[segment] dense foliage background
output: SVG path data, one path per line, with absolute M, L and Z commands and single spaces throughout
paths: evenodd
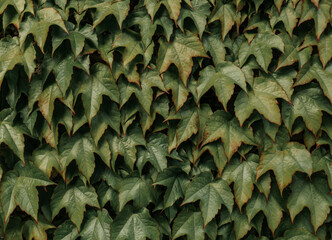
M 331 20 L 332 4 L 331 0 L 183 0 L 104 0 L 1 0 L 0 71 L 0 177 L 1 181 L 0 236 L 6 239 L 127 239 L 131 240 L 156 239 L 311 239 L 331 239 L 332 225 L 331 205 L 332 169 L 332 41 Z

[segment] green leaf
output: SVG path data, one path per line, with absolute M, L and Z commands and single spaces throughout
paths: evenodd
M 42 240 L 43 239 L 47 239 L 47 235 L 46 230 L 53 228 L 55 228 L 56 227 L 47 222 L 45 218 L 43 217 L 39 217 L 38 222 L 38 223 L 32 220 L 29 220 L 24 223 L 23 228 L 23 235 L 25 238 L 26 239 L 30 240 L 34 239 L 38 240 L 38 239 Z
M 206 123 L 206 127 L 204 133 L 204 141 L 202 142 L 202 146 L 208 143 L 221 139 L 224 147 L 227 158 L 230 159 L 235 152 L 242 143 L 242 142 L 248 144 L 252 145 L 256 145 L 251 128 L 244 127 L 240 127 L 237 119 L 230 116 L 230 114 L 220 110 L 214 112 L 214 113 Z
M 286 102 L 282 102 L 282 118 L 287 129 L 291 132 L 294 121 L 301 116 L 307 128 L 315 134 L 317 133 L 320 128 L 322 121 L 322 111 L 332 114 L 332 106 L 328 100 L 323 94 L 322 90 L 315 84 L 310 84 L 305 88 L 299 89 L 292 97 L 292 105 Z
M 176 239 L 187 234 L 188 240 L 204 240 L 204 237 L 203 220 L 202 216 L 200 212 L 196 212 L 184 209 L 179 214 L 175 219 L 173 224 L 172 233 L 173 239 Z
M 178 77 L 177 71 L 173 71 L 173 68 L 170 68 L 169 70 L 164 73 L 163 74 L 163 81 L 167 90 L 168 91 L 172 90 L 172 99 L 177 111 L 184 105 L 187 100 L 189 94 L 189 90 L 185 87 L 183 83 Z
M 244 122 L 252 114 L 255 109 L 265 117 L 269 121 L 276 124 L 281 125 L 281 116 L 280 112 L 276 98 L 282 98 L 289 101 L 288 97 L 279 84 L 270 80 L 260 77 L 254 79 L 254 83 L 252 87 L 254 91 L 249 91 L 248 94 L 242 91 L 238 95 L 235 101 L 234 106 L 235 114 L 239 121 L 241 126 Z
M 280 56 L 278 63 L 278 68 L 277 66 L 276 71 L 281 68 L 287 66 L 289 66 L 295 63 L 295 62 L 299 62 L 300 67 L 301 67 L 308 61 L 311 56 L 312 51 L 312 47 L 307 47 L 302 50 L 300 47 L 301 41 L 302 43 L 301 38 L 300 38 L 295 35 L 291 38 L 288 34 L 284 33 L 278 35 L 282 38 L 282 40 L 285 45 L 285 49 L 284 53 Z
M 12 38 L 6 37 L 8 38 L 2 38 L 0 41 L 0 87 L 7 71 L 14 69 L 15 65 L 20 64 L 24 65 L 24 69 L 30 80 L 36 65 L 34 61 L 36 53 L 32 43 L 27 46 L 19 46 L 19 39 L 16 37 Z
M 80 171 L 87 179 L 89 181 L 92 174 L 93 174 L 95 166 L 95 162 L 94 153 L 98 153 L 98 151 L 91 136 L 87 134 L 80 134 L 78 133 L 70 137 L 63 135 L 60 141 L 59 151 L 61 156 L 61 164 L 64 170 L 65 170 L 72 160 L 76 159 L 75 160 Z
M 319 82 L 320 85 L 324 92 L 324 95 L 328 97 L 331 103 L 332 103 L 332 85 L 329 79 L 331 79 L 332 75 L 332 65 L 326 69 L 324 70 L 322 67 L 317 55 L 314 55 L 311 59 L 311 61 L 305 64 L 302 69 L 298 72 L 297 80 L 294 85 L 295 86 L 306 84 L 310 82 L 315 79 Z
M 4 143 L 24 162 L 25 162 L 24 155 L 24 148 L 25 148 L 23 132 L 22 133 L 21 129 L 12 124 L 15 116 L 14 112 L 10 109 L 9 108 L 2 110 L 0 113 L 0 144 Z
M 24 9 L 25 4 L 25 0 L 19 0 L 15 1 L 11 0 L 5 0 L 0 3 L 0 13 L 2 14 L 8 6 L 13 6 L 18 13 L 21 13 Z
M 271 21 L 272 29 L 278 22 L 282 21 L 286 29 L 286 30 L 291 38 L 293 37 L 293 31 L 296 26 L 297 22 L 296 10 L 293 5 L 291 1 L 288 1 L 288 3 L 282 7 L 281 13 L 279 7 L 278 10 L 280 12 L 280 16 L 279 14 L 272 11 L 273 15 L 271 17 Z M 272 10 L 276 9 L 272 7 Z
M 237 66 L 230 62 L 224 62 L 217 65 L 216 68 L 212 67 L 211 65 L 203 69 L 200 73 L 200 77 L 198 81 L 197 91 L 198 97 L 198 102 L 204 94 L 212 87 L 214 87 L 218 100 L 223 104 L 225 110 L 227 110 L 227 104 L 233 94 L 235 85 L 236 84 L 242 88 L 247 93 L 246 85 L 246 81 L 244 73 Z
M 254 187 L 254 185 L 256 178 L 256 170 L 258 163 L 258 155 L 249 155 L 248 159 L 241 162 L 237 159 L 237 161 L 233 160 L 230 163 L 225 169 L 222 174 L 222 178 L 229 184 L 234 182 L 234 192 L 235 200 L 240 210 L 244 204 L 251 198 Z
M 169 155 L 168 152 L 168 145 L 167 136 L 163 134 L 157 133 L 155 134 L 149 135 L 146 139 L 147 143 L 146 144 L 146 150 L 142 148 L 138 151 L 137 158 L 137 164 L 140 174 L 145 164 L 145 163 L 150 162 L 155 168 L 158 172 L 160 172 L 167 168 L 167 158 L 165 158 Z
M 93 28 L 94 28 L 98 25 L 109 15 L 114 15 L 121 29 L 122 23 L 123 22 L 127 16 L 130 8 L 129 4 L 130 2 L 129 0 L 125 0 L 115 1 L 111 0 L 103 1 L 96 0 L 92 0 L 85 3 L 83 10 L 86 10 L 91 8 L 95 8 L 96 10 L 94 19 L 93 24 Z
M 190 18 L 194 23 L 198 31 L 200 38 L 201 38 L 205 29 L 207 16 L 208 17 L 210 14 L 210 5 L 207 0 L 191 0 L 191 6 L 187 5 L 183 6 L 180 13 L 177 23 L 181 30 L 184 31 L 184 23 L 186 19 L 186 18 Z
M 315 25 L 316 36 L 319 41 L 319 39 L 322 33 L 326 27 L 330 19 L 330 1 L 328 0 L 321 0 L 319 3 L 319 7 L 317 7 L 309 0 L 304 0 L 303 3 L 302 8 L 301 17 L 298 24 L 299 25 L 304 22 L 313 18 Z
M 31 34 L 34 36 L 35 40 L 43 53 L 44 51 L 44 47 L 50 26 L 56 25 L 63 29 L 67 34 L 68 32 L 60 15 L 54 8 L 43 8 L 37 12 L 35 17 L 29 17 L 23 22 L 21 22 L 19 31 L 20 37 L 20 47 L 22 47 L 24 42 L 25 42 L 28 35 Z
M 54 149 L 47 145 L 42 145 L 41 147 L 33 151 L 32 156 L 32 160 L 34 164 L 35 165 L 42 171 L 50 178 L 53 168 L 57 170 L 58 172 L 62 172 L 62 167 L 60 161 L 60 157 L 55 149 Z
M 119 80 L 118 84 L 120 91 L 120 108 L 129 100 L 130 96 L 134 93 L 139 102 L 148 115 L 150 114 L 150 110 L 153 99 L 153 87 L 159 88 L 161 90 L 167 92 L 161 78 L 156 70 L 146 70 L 140 77 L 140 81 L 139 85 L 130 83 L 125 80 Z
M 197 106 L 194 103 L 190 102 L 182 107 L 179 111 L 175 112 L 177 111 L 173 108 L 170 112 L 169 115 L 165 121 L 171 120 L 175 120 L 179 119 L 180 121 L 177 126 L 176 129 L 176 147 L 177 147 L 183 142 L 189 139 L 192 135 L 197 133 L 198 132 L 199 122 L 199 115 Z
M 304 207 L 306 207 L 310 210 L 311 216 L 311 222 L 314 227 L 315 232 L 323 224 L 329 213 L 332 205 L 332 198 L 330 194 L 330 190 L 326 182 L 325 178 L 319 177 L 313 177 L 310 182 L 306 181 L 303 177 L 295 176 L 291 188 L 292 192 L 288 199 L 287 206 L 289 210 L 291 219 L 293 221 L 296 215 L 301 212 Z
M 82 99 L 86 116 L 87 116 L 89 124 L 91 125 L 92 118 L 96 115 L 99 110 L 100 106 L 102 102 L 102 95 L 106 95 L 112 100 L 118 103 L 119 101 L 119 91 L 111 72 L 109 68 L 105 64 L 97 63 L 92 66 L 91 73 L 90 77 L 86 79 L 80 88 L 80 92 L 82 92 Z
M 67 24 L 68 33 L 63 32 L 59 29 L 55 29 L 53 33 L 52 44 L 52 55 L 58 47 L 67 39 L 70 41 L 71 47 L 74 54 L 75 60 L 78 56 L 82 51 L 87 40 L 94 44 L 97 48 L 98 44 L 98 40 L 97 36 L 93 31 L 92 26 L 87 24 L 83 28 L 79 29 L 75 28 L 75 25 L 69 22 L 65 23 Z
M 243 43 L 239 51 L 239 58 L 240 66 L 242 67 L 248 59 L 250 55 L 254 55 L 258 64 L 260 65 L 265 72 L 268 72 L 268 68 L 273 57 L 272 52 L 272 48 L 278 49 L 279 51 L 284 52 L 284 44 L 281 38 L 273 33 L 268 31 L 257 34 L 250 44 L 250 45 L 246 42 Z
M 331 189 L 332 187 L 332 167 L 331 163 L 332 161 L 332 157 L 328 151 L 321 147 L 316 149 L 312 152 L 313 166 L 313 172 L 324 171 L 328 178 L 328 182 Z
M 152 239 L 160 239 L 160 235 L 158 223 L 150 216 L 149 212 L 146 208 L 142 208 L 139 210 L 134 212 L 133 208 L 131 206 L 127 206 L 127 207 L 123 209 L 117 217 L 116 217 L 111 225 L 111 240 L 129 239 L 138 240 L 143 240 L 147 238 Z
M 318 43 L 318 50 L 320 59 L 324 68 L 331 59 L 332 57 L 332 49 L 330 45 L 330 44 L 332 41 L 332 33 L 327 33 L 322 36 Z
M 143 43 L 146 49 L 152 42 L 152 38 L 155 33 L 157 26 L 156 21 L 153 22 L 150 17 L 147 13 L 146 9 L 143 6 L 136 9 L 128 16 L 127 21 L 128 26 L 130 26 L 139 25 L 141 38 Z
M 219 20 L 221 24 L 222 39 L 224 40 L 229 31 L 231 30 L 236 20 L 236 15 L 237 15 L 235 6 L 233 4 L 229 3 L 226 4 L 222 2 L 218 1 L 211 14 L 211 16 L 209 20 L 209 24 L 217 20 Z
M 304 145 L 294 142 L 290 142 L 280 145 L 273 145 L 273 147 L 263 152 L 261 157 L 260 162 L 257 168 L 257 179 L 265 173 L 270 170 L 274 171 L 281 195 L 284 188 L 291 183 L 293 175 L 298 171 L 306 173 L 310 176 L 312 172 L 312 161 L 310 153 L 306 149 Z
M 110 239 L 110 226 L 112 222 L 112 220 L 108 213 L 106 209 L 102 209 L 101 211 L 97 211 L 97 214 L 93 211 L 89 211 L 86 215 L 87 215 L 86 218 L 87 222 L 83 225 L 82 230 L 80 235 L 82 240 L 89 239 L 94 239 L 99 240 L 106 239 Z
M 121 186 L 119 190 L 120 194 L 119 195 L 119 211 L 122 211 L 127 202 L 133 200 L 134 204 L 135 207 L 139 208 L 146 207 L 153 199 L 153 190 L 151 186 L 152 182 L 152 181 L 147 175 L 139 176 L 137 172 L 135 172 L 123 179 Z
M 123 156 L 124 158 L 125 163 L 132 169 L 134 168 L 134 165 L 137 159 L 136 156 L 137 151 L 136 148 L 137 145 L 146 145 L 145 140 L 143 137 L 141 129 L 136 125 L 132 127 L 131 127 L 125 135 L 117 136 L 119 135 L 109 134 L 107 136 L 107 140 L 109 144 L 111 151 L 111 165 L 114 170 L 115 168 L 115 163 L 118 156 L 119 155 Z
M 52 198 L 50 205 L 52 213 L 52 220 L 57 215 L 62 208 L 66 208 L 68 215 L 71 220 L 79 230 L 82 222 L 86 206 L 87 205 L 94 207 L 100 207 L 97 199 L 97 195 L 93 187 L 84 185 L 82 181 L 79 180 L 66 186 L 65 183 L 61 182 L 58 184 L 53 193 Z M 73 232 L 69 233 L 73 235 Z
M 54 233 L 54 240 L 73 240 L 77 239 L 79 235 L 78 231 L 76 227 L 70 220 L 67 220 L 57 228 Z
M 15 166 L 13 170 L 7 172 L 3 177 L 1 187 L 1 200 L 5 222 L 8 222 L 9 217 L 14 210 L 17 205 L 25 212 L 33 217 L 37 221 L 38 210 L 39 206 L 38 199 L 38 192 L 36 188 L 38 186 L 47 186 L 53 184 L 38 168 L 27 162 L 24 166 L 22 162 L 18 162 Z
M 202 44 L 196 36 L 187 30 L 184 34 L 176 30 L 174 39 L 171 43 L 167 43 L 164 38 L 160 38 L 159 42 L 160 46 L 158 54 L 157 67 L 160 73 L 162 73 L 166 71 L 172 63 L 177 67 L 180 77 L 185 86 L 187 86 L 187 80 L 192 70 L 193 64 L 192 57 L 207 57 L 207 55 Z
M 233 204 L 234 204 L 233 195 L 230 189 L 225 181 L 221 179 L 213 180 L 213 175 L 209 172 L 203 172 L 193 178 L 187 189 L 185 194 L 185 198 L 182 205 L 187 203 L 194 202 L 200 199 L 200 207 L 204 221 L 204 226 L 206 226 L 215 216 L 222 205 L 225 205 L 230 213 L 232 212 Z
M 164 195 L 163 201 L 164 205 L 164 209 L 171 207 L 179 198 L 183 198 L 187 187 L 189 182 L 188 178 L 185 173 L 178 168 L 174 167 L 170 167 L 161 172 L 158 177 L 154 183 L 154 185 L 162 185 L 167 187 L 167 189 Z
M 56 99 L 62 99 L 62 95 L 63 96 L 60 89 L 56 83 L 53 83 L 53 84 L 49 86 L 45 89 L 43 91 L 40 95 L 38 99 L 38 104 L 40 111 L 49 125 L 50 127 L 52 119 L 54 110 L 54 103 Z
M 112 46 L 113 48 L 124 47 L 125 49 L 122 55 L 123 65 L 124 66 L 125 66 L 133 60 L 137 55 L 141 55 L 144 56 L 144 53 L 145 49 L 144 45 L 140 39 L 140 35 L 137 33 L 133 31 L 126 31 L 121 33 L 116 37 Z
M 288 239 L 292 239 L 297 240 L 297 239 L 306 240 L 318 240 L 319 238 L 313 234 L 307 231 L 308 230 L 300 229 L 290 229 L 286 231 L 285 232 L 283 236 L 285 237 L 281 238 L 278 238 L 278 240 Z
M 274 233 L 281 221 L 283 216 L 283 210 L 284 212 L 283 206 L 282 199 L 276 187 L 272 187 L 272 190 L 270 195 L 269 196 L 268 200 L 266 199 L 264 195 L 257 192 L 254 193 L 252 197 L 248 202 L 246 206 L 246 212 L 250 223 L 253 219 L 261 210 L 263 212 L 266 218 L 269 227 L 272 232 L 273 233 Z
M 219 32 L 211 31 L 211 33 L 209 34 L 204 34 L 202 39 L 204 48 L 206 49 L 206 51 L 210 53 L 213 61 L 216 66 L 221 63 L 225 61 L 226 53 L 226 47 L 224 42 L 223 41 Z M 210 29 L 213 30 L 215 29 Z

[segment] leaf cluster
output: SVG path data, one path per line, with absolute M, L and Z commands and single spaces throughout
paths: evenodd
M 121 0 L 0 0 L 0 239 L 109 239 L 113 240 L 176 239 L 202 240 L 209 239 L 332 239 L 332 234 L 332 70 L 332 0 L 327 0 Z

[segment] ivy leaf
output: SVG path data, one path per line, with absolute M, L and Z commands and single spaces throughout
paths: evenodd
M 259 164 L 257 168 L 257 179 L 265 173 L 270 170 L 274 171 L 281 195 L 284 188 L 291 183 L 293 175 L 298 171 L 306 173 L 310 176 L 312 172 L 312 161 L 310 153 L 306 149 L 304 145 L 294 142 L 290 142 L 280 145 L 273 145 L 273 147 L 262 153 L 261 159 Z
M 76 59 L 83 49 L 85 44 L 86 39 L 87 40 L 94 44 L 94 46 L 98 47 L 98 42 L 97 35 L 94 33 L 91 25 L 87 24 L 82 28 L 80 29 L 75 28 L 75 25 L 67 21 L 66 26 L 68 30 L 68 34 L 58 29 L 55 29 L 53 33 L 52 44 L 52 55 L 58 47 L 67 39 L 70 41 L 71 47 L 74 54 L 75 59 Z
M 83 11 L 91 8 L 95 8 L 97 10 L 96 11 L 93 23 L 93 28 L 94 28 L 102 22 L 108 15 L 112 15 L 116 18 L 120 28 L 121 28 L 123 22 L 127 16 L 130 8 L 129 3 L 130 5 L 130 1 L 128 0 L 113 1 L 113 0 L 102 1 L 96 0 L 92 0 L 87 2 L 84 6 Z
M 219 175 L 221 176 L 224 169 L 228 161 L 223 145 L 221 141 L 216 141 L 205 145 L 202 149 L 202 153 L 205 149 L 209 151 L 209 152 L 212 156 L 215 164 L 218 170 Z
M 285 232 L 283 236 L 285 237 L 281 238 L 277 238 L 281 240 L 286 239 L 306 239 L 311 240 L 313 239 L 318 240 L 319 238 L 313 234 L 308 231 L 304 229 L 290 229 L 286 231 Z
M 99 110 L 100 106 L 102 102 L 102 95 L 106 95 L 112 100 L 118 103 L 119 101 L 119 91 L 111 72 L 109 68 L 105 64 L 97 63 L 92 66 L 90 78 L 86 79 L 81 86 L 80 92 L 82 92 L 82 99 L 86 115 L 88 119 L 89 125 L 91 125 L 92 118 L 96 115 Z
M 300 67 L 301 67 L 308 61 L 311 56 L 312 51 L 312 47 L 308 47 L 303 49 L 300 48 L 301 40 L 302 39 L 294 35 L 291 39 L 289 35 L 284 33 L 285 34 L 279 34 L 279 35 L 282 39 L 285 45 L 285 49 L 284 53 L 280 56 L 278 63 L 278 68 L 277 66 L 276 71 L 281 68 L 287 66 L 289 66 L 295 63 L 295 62 L 299 62 Z
M 292 192 L 288 199 L 287 206 L 289 210 L 291 219 L 293 221 L 296 215 L 305 207 L 309 208 L 311 215 L 311 222 L 314 227 L 315 232 L 323 224 L 329 213 L 332 205 L 332 198 L 330 194 L 329 196 L 330 190 L 325 179 L 320 177 L 316 177 L 312 178 L 310 182 L 306 181 L 303 177 L 295 176 L 291 188 Z
M 302 117 L 305 124 L 307 128 L 315 134 L 317 133 L 320 128 L 322 121 L 322 111 L 332 114 L 332 109 L 331 104 L 323 94 L 322 90 L 315 84 L 310 84 L 305 88 L 298 91 L 292 96 L 292 101 L 293 105 L 285 102 L 282 103 L 282 117 L 285 125 L 290 133 L 294 122 L 298 117 Z
M 321 147 L 316 149 L 312 152 L 313 166 L 313 172 L 324 171 L 328 178 L 328 182 L 330 187 L 332 186 L 332 168 L 331 161 L 332 163 L 332 158 L 328 151 Z
M 112 222 L 112 220 L 108 213 L 106 209 L 102 209 L 101 211 L 97 211 L 97 213 L 93 211 L 89 211 L 86 215 L 86 223 L 83 225 L 82 230 L 80 235 L 83 240 L 88 239 L 110 239 L 110 226 Z
M 152 38 L 155 33 L 157 26 L 156 21 L 152 23 L 151 17 L 147 14 L 147 10 L 143 6 L 136 9 L 128 16 L 127 21 L 128 26 L 130 26 L 139 25 L 141 38 L 145 48 L 147 48 L 152 42 Z
M 137 154 L 136 146 L 139 145 L 145 145 L 146 143 L 144 138 L 143 137 L 141 129 L 136 125 L 132 127 L 131 127 L 125 135 L 118 136 L 113 134 L 108 134 L 107 136 L 107 140 L 109 144 L 111 151 L 111 165 L 114 170 L 115 168 L 115 163 L 118 156 L 119 155 L 123 156 L 124 158 L 125 163 L 132 169 L 134 168 L 134 165 L 136 161 L 136 152 Z
M 162 73 L 166 71 L 173 62 L 178 69 L 178 71 L 181 79 L 185 86 L 187 86 L 187 80 L 192 70 L 193 64 L 192 57 L 207 57 L 207 55 L 202 44 L 199 40 L 198 37 L 188 31 L 182 33 L 176 30 L 174 40 L 169 43 L 166 42 L 164 38 L 160 38 L 159 42 L 160 46 L 158 54 L 157 67 L 160 73 Z
M 1 187 L 1 200 L 5 222 L 8 222 L 9 217 L 14 210 L 17 205 L 25 212 L 33 217 L 37 221 L 38 210 L 39 206 L 38 199 L 38 192 L 36 188 L 38 186 L 47 186 L 53 184 L 38 168 L 27 162 L 28 163 L 24 166 L 22 162 L 18 162 L 12 171 L 8 171 L 3 177 Z
M 91 176 L 94 172 L 95 164 L 94 152 L 99 153 L 95 146 L 94 142 L 90 135 L 86 134 L 81 134 L 77 133 L 70 138 L 64 135 L 61 138 L 60 142 L 59 151 L 61 155 L 61 163 L 62 164 L 64 171 L 71 161 L 75 159 L 77 164 L 78 168 L 81 172 L 87 179 L 89 181 Z
M 24 69 L 30 80 L 36 65 L 34 61 L 36 54 L 35 50 L 32 44 L 30 44 L 27 46 L 19 46 L 19 40 L 17 37 L 11 38 L 7 37 L 0 40 L 0 63 L 1 61 L 0 68 L 0 87 L 7 71 L 14 69 L 15 65 L 20 64 L 24 65 Z
M 50 126 L 51 125 L 54 109 L 54 103 L 56 99 L 62 99 L 63 95 L 62 95 L 61 91 L 56 83 L 53 83 L 53 84 L 49 86 L 45 89 L 43 91 L 40 95 L 38 100 L 38 104 L 40 111 L 49 125 Z
M 245 76 L 241 69 L 236 66 L 230 62 L 225 62 L 217 65 L 214 69 L 211 65 L 203 69 L 200 73 L 200 77 L 198 81 L 197 91 L 198 97 L 197 101 L 199 101 L 204 94 L 213 86 L 215 90 L 217 98 L 223 105 L 225 110 L 227 108 L 227 104 L 231 97 L 234 91 L 235 84 L 239 85 L 247 93 L 246 85 L 246 81 Z
M 150 178 L 145 175 L 141 176 L 139 176 L 137 172 L 135 172 L 123 179 L 121 186 L 119 190 L 120 194 L 119 195 L 119 211 L 122 211 L 127 202 L 133 200 L 134 204 L 135 207 L 139 208 L 146 207 L 153 199 L 153 190 L 151 186 L 152 182 Z
M 50 178 L 51 174 L 53 168 L 59 172 L 63 171 L 60 162 L 60 157 L 56 151 L 56 150 L 47 145 L 42 145 L 42 146 L 34 151 L 33 150 L 32 156 L 32 160 L 35 165 L 41 170 Z
M 66 210 L 71 220 L 80 231 L 81 222 L 82 223 L 86 205 L 94 207 L 99 207 L 99 205 L 96 192 L 92 186 L 88 186 L 84 185 L 82 181 L 79 180 L 66 186 L 66 184 L 62 182 L 58 184 L 53 193 L 52 198 L 50 205 L 52 213 L 52 220 L 57 215 L 62 208 L 66 208 Z
M 222 174 L 222 178 L 230 184 L 230 183 L 234 182 L 234 192 L 235 200 L 240 210 L 244 204 L 251 198 L 254 187 L 255 180 L 256 176 L 256 170 L 258 163 L 258 155 L 250 155 L 247 160 L 242 160 L 242 162 L 233 160 L 230 163 L 225 169 Z
M 131 206 L 127 206 L 120 212 L 111 225 L 111 240 L 130 239 L 136 240 L 140 240 L 148 238 L 153 239 L 159 239 L 160 235 L 158 223 L 150 216 L 149 212 L 146 208 L 142 208 L 139 210 L 134 212 L 133 208 Z
M 47 235 L 46 230 L 53 228 L 55 228 L 56 227 L 47 222 L 45 218 L 43 217 L 39 217 L 38 222 L 38 223 L 34 221 L 30 220 L 26 221 L 23 226 L 23 236 L 25 236 L 25 239 L 30 239 L 28 240 L 35 239 L 47 239 Z
M 282 98 L 286 100 L 286 101 L 290 101 L 287 95 L 280 85 L 273 81 L 260 77 L 254 79 L 254 83 L 252 87 L 254 91 L 249 91 L 247 95 L 243 91 L 239 93 L 235 101 L 234 105 L 235 113 L 241 126 L 245 120 L 249 118 L 249 117 L 255 109 L 265 117 L 269 121 L 276 124 L 281 125 L 281 116 L 280 112 L 276 98 Z
M 284 44 L 281 38 L 273 33 L 268 31 L 257 34 L 250 44 L 250 45 L 246 42 L 243 43 L 239 51 L 239 60 L 241 68 L 245 63 L 250 55 L 254 55 L 258 64 L 260 65 L 265 72 L 268 72 L 268 68 L 273 56 L 272 53 L 272 48 L 277 49 L 283 53 L 284 51 Z
M 3 110 L 0 113 L 0 144 L 4 143 L 9 146 L 10 149 L 24 162 L 25 162 L 24 155 L 24 146 L 25 148 L 23 132 L 19 128 L 12 124 L 15 116 L 13 110 L 8 108 Z
M 172 233 L 173 239 L 176 239 L 187 234 L 188 240 L 204 240 L 203 218 L 200 212 L 196 212 L 184 209 L 179 214 L 175 219 L 173 224 Z
M 327 0 L 321 0 L 319 3 L 319 7 L 314 6 L 314 4 L 309 0 L 308 0 L 303 1 L 301 16 L 300 20 L 298 24 L 299 25 L 304 22 L 308 20 L 313 19 L 315 24 L 316 37 L 317 37 L 318 41 L 322 33 L 326 27 L 330 19 L 330 2 Z
M 226 53 L 226 47 L 221 37 L 221 34 L 213 29 L 211 29 L 211 33 L 209 34 L 203 34 L 203 38 L 202 39 L 205 50 L 211 54 L 212 58 L 213 61 L 216 66 L 219 64 L 224 62 L 225 61 Z
M 50 26 L 56 25 L 63 29 L 67 34 L 68 32 L 62 19 L 62 18 L 58 12 L 53 8 L 44 8 L 36 12 L 36 17 L 29 16 L 24 22 L 21 22 L 19 31 L 20 37 L 20 47 L 22 47 L 28 35 L 31 34 L 34 36 L 35 40 L 43 53 L 44 51 L 44 47 Z
M 163 81 L 167 90 L 168 91 L 172 90 L 172 99 L 177 111 L 184 105 L 187 100 L 189 94 L 189 90 L 184 86 L 183 82 L 178 79 L 178 77 L 177 72 L 170 68 L 169 70 L 164 73 L 163 74 Z
M 79 235 L 78 231 L 76 227 L 70 220 L 67 220 L 57 228 L 54 233 L 54 240 L 73 240 L 77 239 Z
M 311 61 L 305 64 L 299 72 L 297 77 L 297 81 L 295 82 L 294 86 L 297 86 L 305 84 L 310 82 L 315 79 L 319 82 L 320 85 L 323 90 L 325 95 L 329 98 L 330 102 L 332 102 L 332 85 L 330 81 L 329 80 L 332 76 L 332 67 L 325 68 L 325 72 L 323 69 L 317 55 L 314 55 L 311 59 Z
M 120 107 L 122 107 L 129 99 L 133 92 L 141 105 L 146 112 L 146 113 L 150 114 L 150 110 L 153 99 L 153 87 L 156 87 L 163 91 L 167 92 L 166 91 L 165 87 L 157 71 L 155 70 L 147 70 L 141 74 L 140 79 L 140 85 L 128 83 L 126 80 L 119 80 L 118 84 L 120 89 Z
M 204 226 L 206 226 L 215 216 L 223 203 L 231 214 L 233 205 L 234 204 L 233 195 L 230 189 L 225 181 L 221 179 L 213 180 L 213 175 L 209 172 L 203 172 L 193 178 L 187 189 L 185 194 L 185 198 L 182 205 L 187 203 L 194 202 L 200 199 L 200 207 L 204 221 Z
M 190 102 L 182 107 L 179 111 L 176 112 L 174 108 L 170 111 L 169 115 L 165 121 L 171 120 L 175 120 L 179 119 L 180 121 L 177 126 L 176 129 L 176 147 L 177 147 L 183 142 L 189 139 L 192 135 L 197 133 L 198 132 L 199 122 L 199 115 L 197 106 L 194 103 Z
M 167 189 L 164 195 L 163 201 L 164 203 L 164 209 L 171 207 L 175 202 L 177 200 L 184 197 L 185 191 L 187 187 L 189 182 L 188 178 L 185 173 L 178 168 L 174 167 L 170 167 L 161 172 L 156 180 L 153 185 L 162 185 L 167 187 Z
M 167 158 L 165 158 L 169 155 L 168 152 L 168 145 L 167 136 L 163 134 L 155 133 L 157 134 L 152 134 L 147 137 L 146 138 L 147 143 L 146 144 L 146 150 L 141 148 L 138 152 L 137 157 L 137 162 L 138 168 L 140 172 L 141 173 L 145 163 L 150 162 L 155 168 L 158 172 L 160 172 L 167 168 Z
M 190 18 L 194 23 L 198 31 L 200 38 L 201 38 L 205 29 L 207 16 L 208 17 L 210 14 L 210 10 L 209 12 L 210 5 L 207 0 L 191 0 L 191 6 L 187 5 L 183 6 L 180 13 L 177 23 L 181 30 L 184 31 L 184 23 L 186 18 Z
M 141 55 L 144 56 L 145 49 L 144 45 L 140 39 L 140 35 L 137 33 L 133 31 L 126 31 L 121 33 L 115 38 L 115 39 L 112 46 L 113 48 L 124 47 L 125 49 L 122 56 L 123 61 L 123 65 L 125 66 L 133 60 L 137 55 Z
M 226 4 L 218 1 L 211 14 L 211 16 L 209 20 L 209 24 L 217 20 L 219 20 L 221 24 L 222 38 L 222 40 L 224 40 L 227 34 L 232 28 L 236 20 L 236 15 L 237 15 L 235 6 L 233 4 L 229 3 Z
M 271 10 L 272 8 L 272 14 L 270 22 L 271 22 L 272 28 L 279 22 L 282 21 L 286 29 L 286 30 L 291 38 L 293 37 L 293 31 L 296 26 L 297 22 L 296 10 L 293 5 L 291 1 L 290 1 L 282 8 L 281 12 L 280 12 L 280 8 L 278 9 L 279 13 L 275 13 L 273 10 L 276 9 L 272 7 Z
M 271 193 L 269 196 L 268 201 L 263 194 L 256 192 L 254 193 L 252 197 L 248 202 L 246 206 L 246 212 L 250 223 L 253 219 L 261 210 L 263 212 L 266 217 L 267 222 L 269 227 L 272 232 L 273 233 L 274 233 L 281 221 L 283 216 L 282 198 L 276 188 L 277 187 L 272 187 Z
M 25 0 L 19 0 L 15 1 L 9 0 L 5 0 L 0 3 L 0 13 L 3 14 L 3 13 L 8 6 L 13 6 L 18 13 L 20 13 L 24 10 L 25 4 Z
M 202 147 L 206 144 L 217 140 L 221 137 L 227 158 L 230 159 L 235 152 L 241 144 L 243 142 L 252 145 L 256 145 L 251 128 L 241 127 L 240 126 L 237 119 L 230 116 L 230 114 L 220 110 L 214 112 L 206 124 L 206 127 L 204 133 L 204 139 L 202 143 Z
M 326 33 L 328 34 L 323 34 L 321 38 L 318 43 L 318 50 L 320 59 L 322 63 L 324 69 L 328 62 L 331 60 L 332 56 L 332 51 L 330 45 L 330 44 L 332 41 L 332 33 Z

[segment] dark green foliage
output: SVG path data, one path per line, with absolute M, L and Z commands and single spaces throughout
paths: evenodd
M 64 0 L 0 0 L 0 239 L 59 239 L 131 240 L 186 239 L 193 240 L 216 239 L 332 239 L 332 198 L 330 194 L 332 189 L 332 0 Z

